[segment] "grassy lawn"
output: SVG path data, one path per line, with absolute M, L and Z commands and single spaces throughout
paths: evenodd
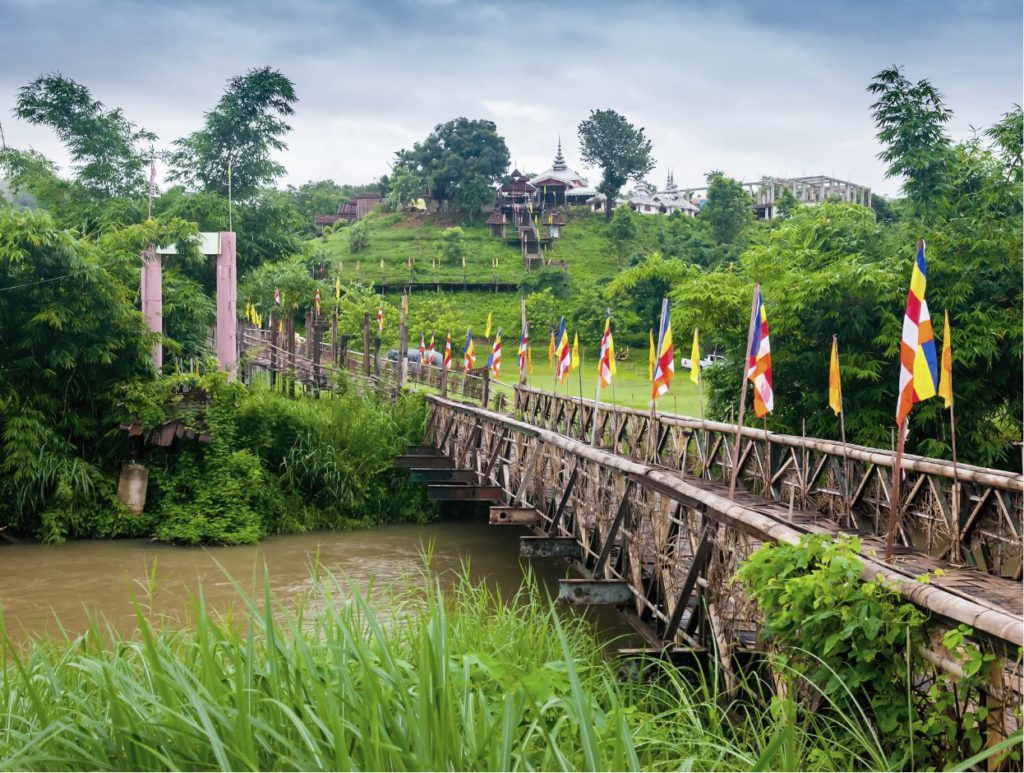
M 643 352 L 643 359 L 617 363 L 617 373 L 613 380 L 615 402 L 620 405 L 645 410 L 649 409 L 651 386 L 648 376 L 647 353 Z M 689 381 L 689 371 L 680 371 L 677 364 L 677 371 L 669 392 L 658 400 L 657 407 L 659 411 L 699 417 L 700 409 L 697 386 Z M 597 349 L 592 352 L 582 352 L 582 364 L 578 372 L 574 370 L 564 384 L 558 384 L 558 393 L 594 400 L 597 383 Z M 554 386 L 553 372 L 547 360 L 547 347 L 533 346 L 534 373 L 528 378 L 528 386 L 551 391 Z M 511 387 L 517 382 L 516 345 L 503 347 L 502 372 L 496 383 L 506 385 L 511 395 Z M 602 390 L 601 401 L 613 402 L 613 389 Z M 582 374 L 582 393 L 580 378 Z

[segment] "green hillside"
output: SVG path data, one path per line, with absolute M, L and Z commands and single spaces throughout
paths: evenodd
M 315 247 L 334 272 L 340 269 L 343 282 L 357 281 L 367 284 L 438 281 L 445 282 L 520 282 L 526 275 L 518 246 L 504 246 L 501 240 L 490 236 L 483 217 L 468 218 L 460 214 L 374 214 L 362 220 L 370 229 L 369 246 L 357 253 L 351 253 L 346 229 L 315 239 Z M 566 261 L 572 282 L 588 282 L 611 277 L 616 270 L 616 249 L 607 235 L 607 227 L 602 216 L 587 212 L 572 211 L 552 249 L 544 251 L 547 257 Z M 461 264 L 444 263 L 438 256 L 443 230 L 458 225 L 465 233 L 467 252 L 465 273 Z M 638 218 L 641 226 L 637 247 L 652 240 L 662 218 Z

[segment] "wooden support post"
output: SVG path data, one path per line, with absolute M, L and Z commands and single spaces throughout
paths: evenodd
M 369 376 L 370 372 L 370 347 L 369 324 L 369 313 L 364 313 L 362 328 L 363 365 L 363 372 L 364 376 Z
M 374 345 L 373 359 L 374 361 L 374 374 L 379 377 L 380 374 L 380 367 L 379 356 L 382 343 L 379 333 L 375 338 Z
M 338 315 L 336 310 L 332 316 L 331 331 L 332 361 L 335 368 L 339 367 L 339 354 L 338 319 Z
M 483 370 L 482 375 L 481 406 L 486 409 L 489 403 L 490 370 L 486 366 Z
M 440 377 L 440 395 L 443 399 L 447 397 L 448 385 L 448 380 L 450 369 L 442 363 Z
M 278 345 L 278 314 L 272 310 L 270 318 L 270 349 L 269 353 L 270 371 L 270 387 L 273 389 L 276 382 L 279 356 L 277 351 Z
M 407 293 L 401 296 L 400 309 L 399 339 L 398 358 L 398 383 L 400 388 L 405 386 L 407 382 L 408 372 L 408 332 L 407 319 L 408 297 Z

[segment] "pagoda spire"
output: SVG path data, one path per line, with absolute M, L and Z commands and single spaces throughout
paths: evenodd
M 559 133 L 558 139 L 557 150 L 552 169 L 560 171 L 567 169 L 567 165 L 563 156 L 561 142 Z

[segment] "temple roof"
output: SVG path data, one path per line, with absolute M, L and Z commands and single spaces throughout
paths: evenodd
M 533 177 L 531 181 L 536 188 L 546 184 L 550 185 L 563 184 L 570 188 L 586 187 L 587 181 L 567 166 L 562 151 L 561 144 L 559 139 L 555 158 L 552 167 Z

